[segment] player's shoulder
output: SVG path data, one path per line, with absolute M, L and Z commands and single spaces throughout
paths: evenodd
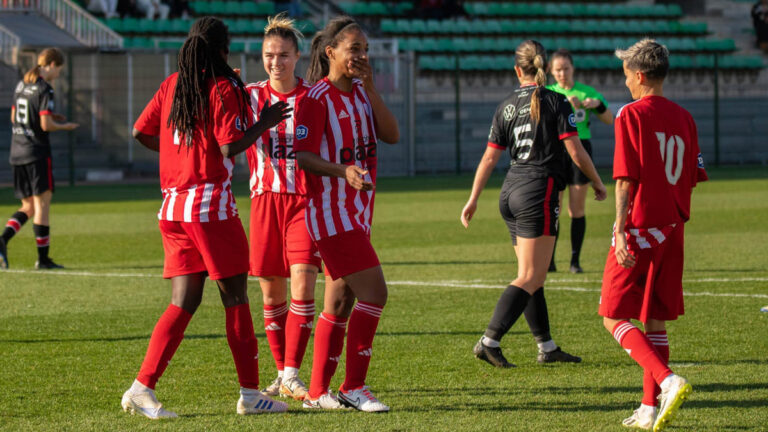
M 308 90 L 306 98 L 310 100 L 316 100 L 322 102 L 327 94 L 328 94 L 332 87 L 330 83 L 325 79 L 323 79 L 311 86 Z
M 262 89 L 267 88 L 267 83 L 268 83 L 267 79 L 262 81 L 254 82 L 246 84 L 245 88 L 249 91 L 256 89 Z
M 616 115 L 617 119 L 621 118 L 629 113 L 637 110 L 638 106 L 642 106 L 642 99 L 637 99 L 626 104 L 619 108 Z

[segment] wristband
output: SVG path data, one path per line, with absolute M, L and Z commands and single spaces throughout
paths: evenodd
M 595 110 L 598 114 L 602 114 L 603 113 L 607 110 L 607 107 L 601 100 L 600 103 L 595 109 Z

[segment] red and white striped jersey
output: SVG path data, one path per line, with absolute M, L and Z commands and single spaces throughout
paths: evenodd
M 262 194 L 266 191 L 277 193 L 299 194 L 305 195 L 305 174 L 298 167 L 294 150 L 295 125 L 294 116 L 303 99 L 311 86 L 298 77 L 298 85 L 292 92 L 285 94 L 275 91 L 269 84 L 268 80 L 250 84 L 246 87 L 250 96 L 250 101 L 254 117 L 254 122 L 258 120 L 259 113 L 268 100 L 270 105 L 280 101 L 285 102 L 294 109 L 293 115 L 266 132 L 246 151 L 250 170 L 250 182 L 251 197 Z
M 358 166 L 369 171 L 364 179 L 375 184 L 377 167 L 377 140 L 374 117 L 371 104 L 360 80 L 354 79 L 352 92 L 345 92 L 338 89 L 325 78 L 314 85 L 309 91 L 296 115 L 296 136 L 295 151 L 309 151 L 333 163 Z M 307 205 L 306 218 L 308 229 L 314 241 L 356 229 L 369 233 L 373 214 L 374 191 L 359 191 L 349 186 L 344 178 L 321 176 L 307 173 Z
M 231 179 L 235 158 L 225 158 L 220 151 L 220 146 L 232 143 L 242 138 L 244 131 L 250 124 L 250 108 L 234 82 L 227 78 L 217 78 L 215 85 L 212 79 L 208 81 L 209 111 L 205 130 L 203 122 L 197 122 L 192 147 L 187 147 L 177 132 L 168 126 L 168 118 L 170 114 L 177 78 L 176 72 L 164 81 L 133 127 L 146 135 L 159 136 L 160 183 L 163 194 L 163 202 L 157 217 L 161 220 L 188 222 L 203 222 L 224 220 L 237 216 L 237 209 L 231 189 Z M 240 119 L 244 109 L 247 118 Z

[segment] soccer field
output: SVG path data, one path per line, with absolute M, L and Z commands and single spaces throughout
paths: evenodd
M 170 300 L 170 283 L 161 278 L 163 253 L 156 216 L 161 201 L 158 185 L 65 186 L 56 191 L 52 211 L 51 257 L 68 268 L 62 271 L 38 272 L 32 270 L 36 255 L 31 226 L 26 226 L 9 245 L 11 270 L 0 274 L 0 430 L 124 430 L 397 431 L 430 430 L 525 431 L 621 431 L 621 421 L 638 406 L 642 395 L 642 371 L 603 328 L 596 309 L 614 212 L 612 189 L 606 202 L 587 202 L 588 227 L 582 258 L 583 275 L 566 273 L 570 251 L 569 218 L 563 217 L 556 256 L 560 272 L 549 275 L 546 287 L 554 340 L 567 351 L 585 358 L 582 364 L 542 366 L 535 363 L 536 347 L 523 318 L 501 342 L 507 358 L 519 367 L 500 371 L 472 357 L 472 348 L 487 324 L 499 294 L 516 273 L 514 253 L 497 205 L 501 176 L 494 176 L 482 197 L 477 214 L 467 231 L 459 224 L 459 214 L 469 193 L 472 177 L 425 177 L 379 180 L 372 238 L 389 284 L 390 294 L 374 345 L 374 356 L 368 382 L 378 397 L 393 408 L 389 414 L 305 411 L 293 401 L 287 414 L 242 417 L 234 414 L 239 389 L 224 330 L 224 314 L 215 285 L 209 282 L 203 303 L 188 328 L 183 343 L 157 387 L 158 399 L 181 418 L 159 422 L 121 412 L 120 399 L 137 374 L 154 324 Z M 768 316 L 758 310 L 768 304 L 768 169 L 758 168 L 710 169 L 710 180 L 694 190 L 692 220 L 686 225 L 685 316 L 669 325 L 672 369 L 691 381 L 694 392 L 669 430 L 694 431 L 761 430 L 768 428 Z M 264 335 L 258 282 L 250 280 L 250 296 L 260 350 L 261 382 L 268 385 L 276 371 Z M 11 216 L 18 204 L 9 188 L 0 191 L 0 218 Z M 247 227 L 249 203 L 245 181 L 235 185 L 242 220 Z M 311 343 L 300 376 L 309 382 Z M 337 389 L 343 374 L 343 359 L 332 385 Z M 318 283 L 317 300 L 322 304 L 322 283 Z

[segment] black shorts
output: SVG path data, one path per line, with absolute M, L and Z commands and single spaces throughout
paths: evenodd
M 537 238 L 541 236 L 555 236 L 558 230 L 559 202 L 559 188 L 556 181 L 552 177 L 544 178 L 513 178 L 507 177 L 502 187 L 499 205 L 501 214 L 508 227 L 513 244 L 517 245 L 517 237 L 528 238 Z
M 569 163 L 570 167 L 569 172 L 567 177 L 568 185 L 582 185 L 590 183 L 591 181 L 578 167 L 573 161 L 573 160 L 569 158 Z M 591 143 L 589 139 L 581 140 L 583 146 L 592 160 L 592 148 Z
M 49 190 L 54 192 L 54 180 L 52 171 L 51 158 L 41 159 L 25 165 L 13 165 L 14 183 L 15 192 L 14 196 L 19 199 L 26 198 L 35 195 L 39 195 Z

